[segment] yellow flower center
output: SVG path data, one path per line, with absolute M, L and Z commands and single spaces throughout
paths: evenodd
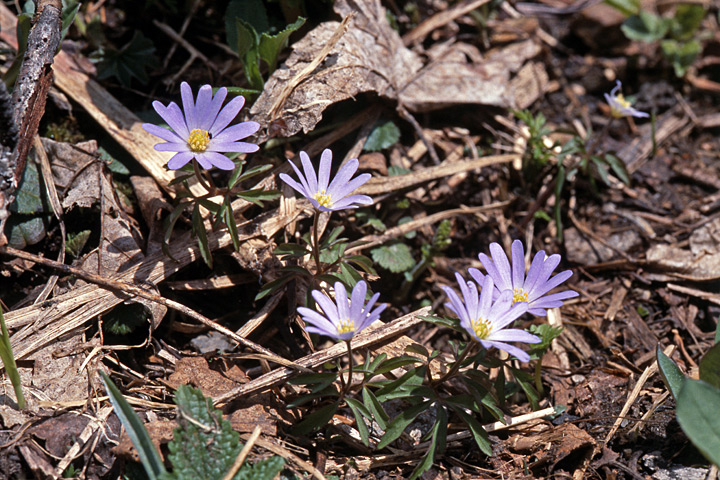
M 631 103 L 625 99 L 623 94 L 619 94 L 614 97 L 614 101 L 623 108 L 631 108 Z M 617 118 L 621 118 L 625 116 L 621 110 L 615 105 L 611 105 L 611 114 Z
M 340 321 L 337 327 L 338 334 L 343 334 L 348 333 L 356 331 L 355 330 L 354 322 L 349 319 L 345 319 Z
M 205 130 L 197 129 L 193 129 L 190 133 L 188 140 L 188 144 L 191 150 L 198 153 L 203 152 L 206 150 L 210 140 L 209 132 Z
M 480 339 L 485 339 L 491 333 L 492 329 L 492 324 L 487 320 L 481 317 L 471 322 L 471 325 L 476 336 Z
M 515 288 L 514 291 L 513 299 L 513 303 L 520 302 L 528 302 L 529 296 L 528 292 L 526 292 L 521 288 Z
M 314 195 L 313 198 L 314 199 L 322 206 L 329 208 L 332 206 L 332 202 L 330 196 L 331 195 L 326 194 L 325 190 L 321 190 Z

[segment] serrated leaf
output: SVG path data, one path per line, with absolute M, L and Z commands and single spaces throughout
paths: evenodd
M 286 28 L 274 35 L 270 35 L 262 32 L 258 48 L 260 58 L 268 64 L 270 74 L 275 71 L 277 64 L 277 59 L 281 50 L 286 47 L 289 36 L 305 24 L 306 19 L 300 16 L 295 22 L 287 26 Z
M 666 386 L 676 401 L 678 397 L 684 381 L 685 377 L 676 364 L 666 355 L 662 351 L 658 344 L 656 351 L 656 354 L 658 366 L 661 376 Z
M 65 252 L 73 257 L 78 258 L 86 244 L 91 234 L 91 230 L 84 230 L 77 233 L 68 233 L 65 245 Z
M 374 261 L 384 268 L 394 273 L 400 273 L 408 270 L 414 267 L 415 263 L 410 248 L 406 245 L 402 243 L 396 243 L 389 246 L 383 246 L 371 250 L 371 254 Z
M 143 84 L 148 83 L 148 76 L 145 69 L 155 66 L 157 60 L 154 55 L 155 49 L 153 42 L 142 34 L 139 30 L 136 30 L 133 37 L 129 43 L 125 45 L 119 50 L 109 50 L 102 53 L 97 68 L 97 75 L 98 79 L 104 79 L 113 76 L 117 78 L 125 87 L 129 87 L 134 77 Z
M 223 418 L 222 413 L 212 405 L 212 400 L 204 397 L 201 391 L 187 385 L 181 385 L 176 392 L 175 401 L 179 410 L 179 427 L 174 430 L 173 440 L 167 445 L 170 451 L 168 456 L 174 468 L 174 473 L 180 480 L 209 479 L 220 479 L 228 470 L 241 450 L 242 446 L 239 441 L 239 434 L 233 430 L 229 421 Z
M 364 151 L 379 151 L 388 148 L 398 142 L 400 138 L 400 129 L 391 121 L 386 121 L 386 122 L 378 124 L 373 130 L 368 137 L 363 148 Z
M 252 28 L 252 32 L 257 39 L 257 32 L 263 33 L 269 29 L 269 23 L 265 6 L 263 0 L 231 0 L 228 5 L 225 15 L 225 27 L 228 45 L 234 50 L 239 46 L 238 33 L 235 29 L 236 25 L 236 19 L 242 19 L 246 24 Z M 235 51 L 242 57 L 246 51 Z
M 154 480 L 166 473 L 162 460 L 141 420 L 105 372 L 100 371 L 101 376 L 110 400 L 116 414 L 120 420 L 137 451 L 142 464 L 150 480 Z
M 716 388 L 720 388 L 720 344 L 716 344 L 704 354 L 700 362 L 699 369 L 699 378 L 709 384 Z
M 718 415 L 717 408 L 720 403 L 720 390 L 701 380 L 685 378 L 678 397 L 676 413 L 678 422 L 687 436 L 703 455 L 717 466 L 720 466 L 720 415 Z
M 674 39 L 681 41 L 686 41 L 691 39 L 694 34 L 698 31 L 705 16 L 706 11 L 703 5 L 681 4 L 676 7 L 674 18 L 672 25 L 672 35 Z
M 641 10 L 638 14 L 628 17 L 622 25 L 621 29 L 627 38 L 631 40 L 641 41 L 649 43 L 662 39 L 668 31 L 669 25 L 666 19 L 643 10 Z
M 245 463 L 237 474 L 233 478 L 233 480 L 274 480 L 282 470 L 285 462 L 283 458 L 278 456 L 267 459 L 251 464 Z
M 146 307 L 140 303 L 132 302 L 134 303 L 120 304 L 116 306 L 103 317 L 103 328 L 105 331 L 115 335 L 126 335 L 133 332 L 138 327 L 148 323 L 150 314 Z

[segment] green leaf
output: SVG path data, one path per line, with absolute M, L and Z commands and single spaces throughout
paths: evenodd
M 368 137 L 363 148 L 364 151 L 379 151 L 388 148 L 398 142 L 400 138 L 400 129 L 391 121 L 385 121 L 387 122 L 377 124 Z
M 109 377 L 105 372 L 99 371 L 105 386 L 107 392 L 116 414 L 120 420 L 137 451 L 142 464 L 150 480 L 154 480 L 166 472 L 160 455 L 153 445 L 151 438 L 140 419 Z
M 605 154 L 604 157 L 605 162 L 609 165 L 615 174 L 624 184 L 628 185 L 630 184 L 630 180 L 628 171 L 624 162 L 614 155 L 610 154 Z
M 701 380 L 685 378 L 677 400 L 676 414 L 678 422 L 687 436 L 703 455 L 717 466 L 720 466 L 720 415 L 718 415 L 718 406 L 720 406 L 720 390 Z
M 389 246 L 383 246 L 371 250 L 371 254 L 374 261 L 384 268 L 394 273 L 400 273 L 409 270 L 415 266 L 415 261 L 413 258 L 412 253 L 409 247 L 402 243 L 396 243 Z
M 102 53 L 97 66 L 97 75 L 98 79 L 105 79 L 111 77 L 115 77 L 126 87 L 130 86 L 133 78 L 135 78 L 143 84 L 148 83 L 148 76 L 145 70 L 156 65 L 157 60 L 154 54 L 155 50 L 153 42 L 142 34 L 140 30 L 136 30 L 133 37 L 129 43 L 125 45 L 119 50 L 109 50 Z
M 237 184 L 247 180 L 267 171 L 274 167 L 268 163 L 267 165 L 261 165 L 251 168 L 235 178 L 229 184 L 229 188 L 233 188 Z
M 70 0 L 68 1 L 63 1 L 63 7 L 61 16 L 62 20 L 61 33 L 61 40 L 65 38 L 69 29 L 70 28 L 81 5 L 79 1 L 75 0 Z
M 477 420 L 462 409 L 452 405 L 450 405 L 455 412 L 469 428 L 474 440 L 481 451 L 490 457 L 492 454 L 492 446 L 487 432 Z
M 213 407 L 212 400 L 205 397 L 200 390 L 186 385 L 181 385 L 176 392 L 175 399 L 179 412 L 178 419 L 179 427 L 174 430 L 173 440 L 167 445 L 170 452 L 168 456 L 174 468 L 174 474 L 181 480 L 204 479 L 220 479 L 228 470 L 241 450 L 242 446 L 239 441 L 239 434 L 233 430 L 229 421 L 224 419 L 221 412 Z
M 103 317 L 103 330 L 115 335 L 126 335 L 132 332 L 139 326 L 148 324 L 150 314 L 147 308 L 142 303 L 133 302 L 131 303 L 124 303 L 117 305 Z
M 311 252 L 303 245 L 293 244 L 280 244 L 273 250 L 273 254 L 280 258 L 286 256 L 298 258 L 303 257 Z
M 541 343 L 531 344 L 528 352 L 533 360 L 542 357 L 550 346 L 553 340 L 560 336 L 563 330 L 563 327 L 554 327 L 548 324 L 542 324 L 538 325 L 530 325 L 530 333 L 534 334 L 541 339 Z
M 533 376 L 524 371 L 513 368 L 510 368 L 516 381 L 526 395 L 534 411 L 539 409 L 539 394 L 533 384 L 534 380 Z
M 273 457 L 251 464 L 245 463 L 233 478 L 233 480 L 274 480 L 282 470 L 284 466 L 285 462 L 283 458 L 278 456 Z
M 674 39 L 680 41 L 686 41 L 691 39 L 696 33 L 700 27 L 706 13 L 705 9 L 703 5 L 681 4 L 676 7 L 675 15 L 672 23 L 671 34 Z
M 277 199 L 280 195 L 279 191 L 274 190 L 270 190 L 254 189 L 256 190 L 251 190 L 240 192 L 236 194 L 238 197 L 253 203 L 263 208 L 263 201 L 271 201 Z
M 231 200 L 229 196 L 225 199 L 225 208 L 223 212 L 223 220 L 227 227 L 231 237 L 235 251 L 239 251 L 239 237 L 237 225 L 234 214 L 231 204 Z
M 699 378 L 709 384 L 716 388 L 720 388 L 720 344 L 715 344 L 712 348 L 705 353 L 700 362 L 699 369 Z
M 84 230 L 77 233 L 68 233 L 66 242 L 65 247 L 65 252 L 70 255 L 76 258 L 79 257 L 89 238 L 92 230 Z
M 368 257 L 361 255 L 352 255 L 344 258 L 344 262 L 356 265 L 365 272 L 371 275 L 377 275 L 377 273 L 373 267 L 372 262 Z
M 688 69 L 695 61 L 702 50 L 701 44 L 696 40 L 691 40 L 687 42 L 681 42 L 674 40 L 665 40 L 661 42 L 661 47 L 664 55 L 672 64 L 676 75 L 679 79 L 684 76 Z
M 46 223 L 48 217 L 21 215 L 13 215 L 8 220 L 6 224 L 6 233 L 9 229 L 9 245 L 14 248 L 19 249 L 23 249 L 28 245 L 33 245 L 38 243 L 44 239 L 46 235 Z
M 283 30 L 274 35 L 270 35 L 267 33 L 262 33 L 259 43 L 259 54 L 261 59 L 266 62 L 269 68 L 269 74 L 275 71 L 277 64 L 277 59 L 281 50 L 287 46 L 289 36 L 300 28 L 305 23 L 306 19 L 300 16 L 295 22 L 289 25 Z
M 212 255 L 209 246 L 207 233 L 200 210 L 200 204 L 196 203 L 194 206 L 192 216 L 193 234 L 196 236 L 201 255 L 208 267 L 212 268 Z
M 605 3 L 612 7 L 616 9 L 626 16 L 635 15 L 639 13 L 641 9 L 641 4 L 640 0 L 605 0 Z
M 382 430 L 386 430 L 389 418 L 382 405 L 369 388 L 364 387 L 362 391 L 363 401 L 367 409 L 372 412 L 373 418 L 375 420 Z
M 295 435 L 305 435 L 311 432 L 327 425 L 337 411 L 338 405 L 337 403 L 332 403 L 317 410 L 303 418 L 303 420 L 292 428 L 292 433 Z
M 362 403 L 352 398 L 346 398 L 345 400 L 352 411 L 355 418 L 358 431 L 365 446 L 369 446 L 369 431 L 363 417 L 365 417 L 372 420 L 372 415 Z
M 435 422 L 431 431 L 432 435 L 431 445 L 425 456 L 412 473 L 408 480 L 414 480 L 432 467 L 436 457 L 444 452 L 446 444 L 448 418 L 444 407 L 438 404 L 437 411 L 437 416 Z
M 382 449 L 398 438 L 404 431 L 407 426 L 422 412 L 428 409 L 432 405 L 433 401 L 427 400 L 404 410 L 391 422 L 381 440 L 377 445 L 377 449 Z
M 273 293 L 281 288 L 287 283 L 299 275 L 293 274 L 288 274 L 265 284 L 256 295 L 254 300 L 256 301 L 261 299 L 270 294 Z
M 225 29 L 228 45 L 234 50 L 239 44 L 238 33 L 235 29 L 236 25 L 236 19 L 241 19 L 251 28 L 255 38 L 257 38 L 257 32 L 266 32 L 270 27 L 266 9 L 263 0 L 231 0 L 228 5 L 225 16 Z M 236 51 L 242 57 L 246 51 Z
M 677 401 L 685 377 L 675 363 L 667 356 L 662 351 L 660 345 L 658 345 L 656 351 L 657 362 L 663 381 L 675 400 Z
M 2 305 L 0 305 L 0 358 L 2 361 L 6 372 L 12 383 L 16 396 L 18 408 L 22 411 L 25 407 L 25 399 L 23 393 L 21 380 L 14 357 L 9 337 L 9 333 L 6 326 L 2 309 Z
M 718 318 L 717 323 L 716 330 L 714 338 L 715 345 L 716 344 L 720 343 L 720 318 Z
M 627 18 L 621 27 L 621 29 L 627 38 L 631 40 L 642 41 L 648 43 L 660 40 L 665 36 L 669 28 L 668 20 L 641 9 L 638 14 Z

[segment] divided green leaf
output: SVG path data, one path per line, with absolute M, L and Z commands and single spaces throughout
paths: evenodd
M 364 145 L 363 150 L 373 152 L 382 150 L 390 147 L 399 141 L 401 132 L 399 128 L 393 122 L 388 120 L 375 126 Z
M 409 270 L 415 266 L 415 261 L 412 255 L 410 248 L 406 245 L 402 243 L 396 243 L 389 246 L 383 246 L 371 250 L 371 254 L 374 261 L 378 263 L 382 267 L 394 273 L 400 273 Z

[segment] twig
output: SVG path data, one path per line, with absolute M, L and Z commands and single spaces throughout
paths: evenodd
M 256 425 L 251 435 L 245 444 L 242 450 L 240 451 L 233 464 L 221 480 L 231 480 L 239 470 L 256 442 L 261 432 L 261 426 Z
M 353 12 L 346 16 L 325 45 L 315 58 L 302 70 L 293 78 L 287 82 L 269 110 L 269 118 L 271 122 L 276 119 L 280 110 L 294 89 L 309 75 L 319 66 L 335 45 L 345 33 L 348 29 L 349 23 L 357 13 Z
M 361 349 L 389 339 L 413 327 L 422 321 L 419 317 L 430 313 L 430 307 L 425 307 L 398 318 L 387 324 L 377 321 L 372 324 L 370 328 L 360 333 L 354 338 L 355 348 Z M 217 405 L 223 405 L 240 396 L 247 396 L 283 383 L 297 374 L 297 371 L 287 368 L 278 368 L 247 383 L 239 386 L 215 398 L 213 402 Z M 331 347 L 296 360 L 295 364 L 305 368 L 313 368 L 336 359 L 346 354 L 346 346 L 340 342 Z
M 308 371 L 308 369 L 290 362 L 267 349 L 238 335 L 234 332 L 187 307 L 177 302 L 165 298 L 128 283 L 102 277 L 77 268 L 6 246 L 0 249 L 0 253 L 6 254 L 30 261 L 61 271 L 66 274 L 73 275 L 100 286 L 109 290 L 117 291 L 128 296 L 138 296 L 176 310 L 229 337 L 239 344 L 258 352 L 266 355 L 275 362 L 284 365 L 288 365 L 300 371 Z
M 432 31 L 447 24 L 489 2 L 489 0 L 466 0 L 448 9 L 441 11 L 425 20 L 414 29 L 407 33 L 402 37 L 403 43 L 408 46 L 421 40 Z

